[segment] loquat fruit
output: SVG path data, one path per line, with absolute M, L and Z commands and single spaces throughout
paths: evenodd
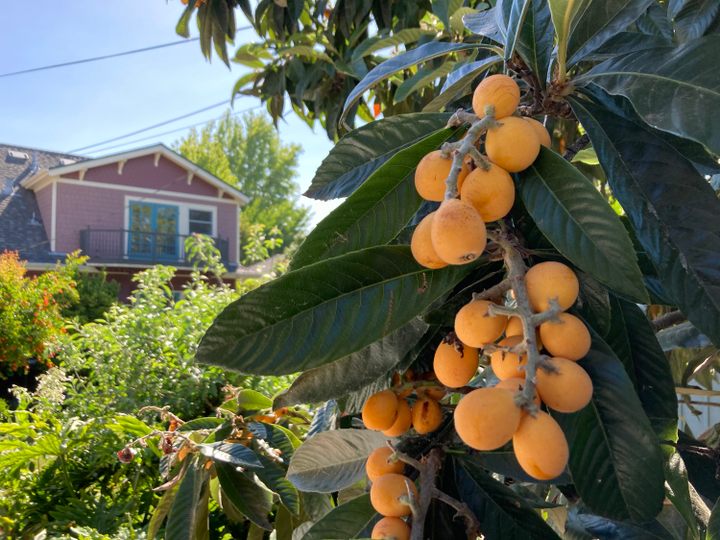
M 489 169 L 478 167 L 467 176 L 460 191 L 461 200 L 471 204 L 480 215 L 485 223 L 496 221 L 506 216 L 511 210 L 515 200 L 515 186 L 509 173 L 497 165 L 490 163 Z
M 551 299 L 556 299 L 562 311 L 566 310 L 574 304 L 579 294 L 579 282 L 574 272 L 565 264 L 553 261 L 547 261 L 532 266 L 525 275 L 525 282 L 531 307 L 538 313 L 549 309 Z
M 575 412 L 583 408 L 590 402 L 593 392 L 593 387 L 591 379 L 585 370 L 575 362 L 563 358 L 555 357 L 547 361 L 555 371 L 550 371 L 539 367 L 536 374 L 536 387 L 542 401 L 550 408 L 559 412 L 568 413 Z
M 410 507 L 406 504 L 399 499 L 408 496 L 408 489 L 412 492 L 413 496 L 417 498 L 417 489 L 414 483 L 405 476 L 400 474 L 393 473 L 389 473 L 376 478 L 371 487 L 370 494 L 371 503 L 374 509 L 383 516 L 396 517 L 403 517 L 411 514 Z
M 532 125 L 538 138 L 541 145 L 547 148 L 551 148 L 552 143 L 550 134 L 542 123 L 535 119 L 530 117 L 524 117 L 524 119 Z
M 381 431 L 390 428 L 395 421 L 398 411 L 398 399 L 395 393 L 391 390 L 383 390 L 369 397 L 364 404 L 362 411 L 362 418 L 365 425 L 368 429 Z
M 366 464 L 366 471 L 368 478 L 372 481 L 383 475 L 392 473 L 401 474 L 404 470 L 404 463 L 398 460 L 392 461 L 391 458 L 394 452 L 391 448 L 384 446 L 373 450 L 368 457 Z
M 371 534 L 371 539 L 390 540 L 409 540 L 410 536 L 410 528 L 408 524 L 400 518 L 394 517 L 383 517 L 373 528 Z
M 522 392 L 525 387 L 525 378 L 514 377 L 499 381 L 495 386 L 495 388 L 501 388 L 512 392 L 514 397 L 518 393 Z M 535 404 L 539 407 L 541 405 L 541 401 L 538 394 L 536 389 L 534 400 Z
M 471 347 L 480 348 L 494 341 L 501 336 L 507 324 L 507 317 L 503 315 L 496 315 L 492 316 L 488 314 L 488 309 L 492 302 L 484 300 L 472 300 L 457 312 L 454 323 L 454 329 L 457 336 L 463 344 L 466 344 Z
M 525 375 L 524 369 L 527 359 L 526 354 L 520 354 L 498 350 L 490 354 L 491 366 L 495 375 L 501 380 L 512 378 L 520 378 L 524 379 Z M 522 336 L 511 336 L 500 341 L 497 345 L 507 347 L 514 347 L 523 341 Z
M 591 337 L 589 331 L 583 321 L 571 314 L 565 313 L 561 313 L 557 315 L 558 321 L 549 320 L 541 324 L 539 328 L 539 332 L 546 349 L 550 355 L 564 358 L 575 361 L 581 359 L 589 352 L 591 345 Z
M 457 199 L 450 199 L 442 202 L 431 222 L 431 239 L 433 248 L 440 259 L 448 264 L 459 265 L 471 262 L 479 257 L 485 248 L 487 239 L 485 225 L 481 217 L 471 205 Z
M 508 324 L 505 330 L 505 337 L 520 336 L 524 338 L 524 332 L 521 319 L 517 316 L 513 316 L 508 319 Z M 536 330 L 536 345 L 538 350 L 542 350 L 543 345 L 539 330 Z
M 431 238 L 431 229 L 434 216 L 436 212 L 432 212 L 427 215 L 418 223 L 413 232 L 410 245 L 413 256 L 418 263 L 426 268 L 435 269 L 442 268 L 449 265 L 438 256 L 433 246 Z
M 441 424 L 443 419 L 443 415 L 441 407 L 438 402 L 431 398 L 424 396 L 418 398 L 412 406 L 412 425 L 416 432 L 421 435 L 433 432 L 438 429 Z
M 435 353 L 433 367 L 439 381 L 444 385 L 451 388 L 456 388 L 464 386 L 473 378 L 477 371 L 479 360 L 478 350 L 472 347 L 466 346 L 460 343 L 457 344 L 442 342 L 438 347 Z
M 515 405 L 513 393 L 501 388 L 479 388 L 463 396 L 457 404 L 454 414 L 455 428 L 459 436 L 466 445 L 477 450 L 494 450 L 506 444 L 512 437 L 520 421 L 521 409 Z
M 502 74 L 496 74 L 487 77 L 477 86 L 473 94 L 472 103 L 473 110 L 478 117 L 485 116 L 485 107 L 491 104 L 494 108 L 494 115 L 496 119 L 507 117 L 514 113 L 518 106 L 520 101 L 520 90 L 518 84 L 509 76 Z
M 417 165 L 414 178 L 417 192 L 423 199 L 433 201 L 439 202 L 444 200 L 446 188 L 446 180 L 451 171 L 453 158 L 444 158 L 440 150 L 436 150 L 425 155 Z M 469 173 L 469 169 L 465 161 L 461 170 L 458 176 L 458 183 L 462 179 Z
M 513 437 L 513 449 L 518 462 L 526 473 L 539 480 L 548 480 L 559 476 L 564 470 L 567 464 L 569 456 L 569 449 L 564 433 L 556 421 L 547 413 L 540 411 L 534 416 L 530 415 L 523 415 L 518 428 Z
M 522 117 L 506 117 L 501 120 L 498 126 L 490 128 L 487 132 L 485 143 L 485 151 L 490 160 L 508 172 L 519 172 L 529 167 L 536 159 L 540 150 L 540 143 L 534 127 Z
M 389 437 L 399 437 L 406 433 L 410 428 L 412 424 L 412 418 L 410 406 L 405 399 L 399 398 L 398 401 L 397 412 L 397 416 L 393 424 L 387 429 L 382 431 L 383 434 Z

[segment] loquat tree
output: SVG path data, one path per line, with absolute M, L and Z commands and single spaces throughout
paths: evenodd
M 298 512 L 290 528 L 276 523 L 275 538 L 488 538 L 719 538 L 720 532 L 718 453 L 678 429 L 678 402 L 672 370 L 655 331 L 676 321 L 720 347 L 720 203 L 709 179 L 720 171 L 720 72 L 709 67 L 720 54 L 720 10 L 715 2 L 632 0 L 500 0 L 466 9 L 461 2 L 397 2 L 459 14 L 467 30 L 441 32 L 371 68 L 349 91 L 337 119 L 339 124 L 388 81 L 400 81 L 411 70 L 432 87 L 432 102 L 449 112 L 406 112 L 368 123 L 343 136 L 319 168 L 306 194 L 321 200 L 347 198 L 316 227 L 294 255 L 287 273 L 239 298 L 217 317 L 199 345 L 197 361 L 256 375 L 302 373 L 271 403 L 274 409 L 319 403 L 323 429 L 294 449 L 284 477 L 299 492 L 332 494 L 332 505 L 319 518 Z M 207 0 L 197 11 L 206 53 L 211 39 L 234 25 L 234 6 L 251 12 L 249 1 Z M 257 5 L 294 30 L 311 23 L 312 3 L 288 0 Z M 202 482 L 213 482 L 216 457 L 195 460 Z M 454 65 L 443 75 L 416 67 L 439 59 Z M 197 481 L 180 484 L 176 497 L 189 497 L 199 489 Z M 596 160 L 590 180 L 584 162 L 573 161 L 581 151 Z M 262 480 L 253 489 L 282 493 L 283 486 Z M 336 12 L 354 3 L 337 2 Z M 650 315 L 670 313 L 652 322 Z

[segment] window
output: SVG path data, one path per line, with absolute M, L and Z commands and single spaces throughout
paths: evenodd
M 213 234 L 213 213 L 210 211 L 191 209 L 189 209 L 188 232 L 190 234 L 197 233 L 212 236 Z

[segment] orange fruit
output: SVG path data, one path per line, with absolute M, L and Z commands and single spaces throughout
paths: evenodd
M 523 415 L 518 428 L 513 437 L 513 449 L 518 462 L 526 473 L 539 480 L 547 480 L 557 477 L 565 470 L 569 457 L 569 450 L 567 441 L 562 430 L 556 421 L 545 412 L 539 411 L 535 416 L 529 415 Z
M 406 433 L 410 428 L 412 424 L 412 419 L 410 407 L 405 399 L 398 398 L 397 416 L 393 424 L 387 429 L 382 431 L 383 434 L 389 437 L 399 437 Z
M 413 232 L 410 245 L 413 256 L 418 263 L 423 266 L 432 269 L 436 269 L 444 267 L 449 264 L 444 262 L 437 254 L 433 246 L 431 238 L 431 231 L 432 223 L 435 212 L 431 212 L 420 221 Z
M 497 127 L 490 128 L 487 132 L 485 143 L 485 152 L 492 162 L 509 172 L 519 172 L 525 170 L 536 160 L 540 150 L 540 143 L 534 127 L 521 117 L 507 117 L 502 119 Z
M 404 470 L 404 463 L 398 460 L 392 461 L 391 458 L 394 452 L 391 448 L 385 446 L 373 450 L 368 457 L 366 464 L 366 472 L 369 479 L 373 481 L 380 476 L 391 473 L 401 474 Z
M 539 332 L 546 349 L 552 356 L 556 356 L 576 361 L 586 356 L 590 349 L 591 345 L 591 336 L 585 324 L 576 316 L 566 313 L 559 313 L 557 321 L 550 320 L 541 324 L 539 328 Z
M 498 315 L 492 316 L 487 313 L 491 302 L 484 300 L 472 300 L 457 312 L 454 323 L 454 329 L 458 338 L 463 343 L 476 348 L 481 348 L 489 343 L 493 342 L 501 336 L 507 324 L 507 317 L 503 315 Z
M 530 304 L 537 313 L 549 309 L 551 299 L 556 298 L 563 312 L 574 304 L 579 294 L 579 282 L 573 270 L 563 263 L 548 261 L 533 265 L 525 274 L 525 281 Z
M 498 350 L 491 353 L 491 366 L 495 375 L 501 380 L 512 378 L 518 378 L 525 379 L 525 374 L 524 367 L 527 360 L 526 354 L 520 354 Z M 512 336 L 502 340 L 497 344 L 500 346 L 513 347 L 521 343 L 524 339 L 520 336 Z
M 442 422 L 443 418 L 442 410 L 438 402 L 431 398 L 427 397 L 419 397 L 412 406 L 412 423 L 413 427 L 418 434 L 425 434 L 430 433 L 438 429 Z
M 410 528 L 408 524 L 400 518 L 394 517 L 383 517 L 373 528 L 371 534 L 371 539 L 390 540 L 410 540 Z
M 482 219 L 472 206 L 457 199 L 450 199 L 442 202 L 431 223 L 431 239 L 433 248 L 440 259 L 448 264 L 459 265 L 465 264 L 473 261 L 481 255 L 486 245 L 486 228 Z
M 405 476 L 400 474 L 390 473 L 377 477 L 372 484 L 370 492 L 371 503 L 374 509 L 383 516 L 398 517 L 404 517 L 411 513 L 410 508 L 408 505 L 400 501 L 400 498 L 408 496 L 408 486 L 414 497 L 417 497 L 417 489 L 414 483 Z
M 550 134 L 542 123 L 535 119 L 530 117 L 524 117 L 524 119 L 532 125 L 538 138 L 541 145 L 547 148 L 551 148 L 552 144 L 551 138 Z
M 494 108 L 494 115 L 496 119 L 504 118 L 514 113 L 518 106 L 520 101 L 520 90 L 518 84 L 509 76 L 502 74 L 496 74 L 487 77 L 480 82 L 473 93 L 472 106 L 475 113 L 479 118 L 485 116 L 485 107 L 491 104 Z
M 479 214 L 485 223 L 496 221 L 506 216 L 512 208 L 515 200 L 515 186 L 509 173 L 498 166 L 491 163 L 489 169 L 477 168 L 466 177 L 460 192 L 461 200 L 472 205 Z
M 424 156 L 418 164 L 415 173 L 415 186 L 418 193 L 423 199 L 439 202 L 444 200 L 446 188 L 446 180 L 450 173 L 452 166 L 452 157 L 444 158 L 440 150 L 436 150 L 431 152 Z M 469 170 L 465 162 L 458 176 L 458 181 L 469 173 Z
M 479 388 L 462 397 L 456 407 L 454 414 L 455 428 L 459 436 L 466 445 L 477 450 L 494 450 L 506 444 L 512 437 L 520 421 L 521 409 L 515 405 L 513 393 L 501 388 Z
M 585 407 L 591 400 L 593 392 L 593 387 L 591 379 L 585 370 L 575 362 L 562 358 L 555 357 L 548 360 L 549 364 L 556 370 L 551 372 L 539 367 L 536 373 L 536 387 L 542 401 L 550 408 L 559 412 L 570 413 L 575 412 Z
M 393 424 L 397 416 L 398 408 L 398 399 L 395 393 L 391 390 L 384 390 L 369 397 L 364 404 L 362 411 L 362 418 L 365 425 L 368 429 L 383 431 L 390 428 Z
M 466 385 L 476 374 L 479 362 L 479 356 L 477 348 L 456 344 L 442 342 L 438 347 L 435 353 L 433 367 L 439 381 L 444 385 L 451 388 L 458 388 Z
M 522 392 L 525 387 L 525 378 L 520 378 L 514 377 L 499 381 L 495 386 L 495 388 L 501 388 L 512 392 L 514 395 L 520 392 Z M 539 407 L 541 405 L 541 401 L 538 394 L 536 389 L 534 400 L 535 404 Z

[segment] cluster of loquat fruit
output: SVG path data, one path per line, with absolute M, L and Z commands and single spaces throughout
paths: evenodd
M 532 266 L 523 277 L 532 312 L 549 314 L 536 330 L 537 351 L 545 350 L 533 381 L 535 385 L 534 406 L 521 407 L 521 393 L 525 387 L 527 354 L 522 321 L 519 317 L 491 313 L 490 300 L 474 299 L 457 311 L 453 331 L 438 345 L 433 362 L 434 378 L 447 389 L 470 390 L 459 399 L 453 413 L 455 431 L 463 442 L 472 449 L 483 451 L 495 450 L 512 441 L 514 453 L 525 473 L 542 481 L 558 477 L 568 464 L 569 448 L 561 427 L 542 407 L 565 413 L 576 412 L 588 404 L 594 390 L 589 376 L 577 362 L 589 352 L 592 336 L 580 318 L 566 312 L 577 300 L 580 285 L 574 271 L 562 263 L 549 261 Z M 469 263 L 483 254 L 487 240 L 486 224 L 504 218 L 515 202 L 515 187 L 510 173 L 522 171 L 535 161 L 542 145 L 549 147 L 552 140 L 542 124 L 534 119 L 512 116 L 520 102 L 520 89 L 513 79 L 505 75 L 492 75 L 479 84 L 473 95 L 473 109 L 479 118 L 492 110 L 495 120 L 488 123 L 484 144 L 487 159 L 467 154 L 457 177 L 457 199 L 446 185 L 454 159 L 439 149 L 423 157 L 416 170 L 415 187 L 422 198 L 442 204 L 418 223 L 411 240 L 411 250 L 418 263 L 430 269 Z M 442 425 L 444 388 L 415 387 L 416 397 L 411 407 L 407 399 L 413 390 L 406 384 L 396 384 L 393 388 L 369 396 L 361 413 L 367 428 L 381 431 L 389 437 L 399 437 L 413 428 L 418 435 L 434 432 Z M 374 508 L 384 517 L 373 531 L 373 538 L 409 538 L 410 528 L 402 518 L 410 514 L 407 496 L 417 491 L 413 482 L 403 475 L 404 465 L 389 448 L 379 448 L 370 455 L 365 469 L 372 484 L 370 495 Z M 470 389 L 466 387 L 476 375 L 484 348 L 490 358 L 489 364 L 499 382 L 493 386 Z

